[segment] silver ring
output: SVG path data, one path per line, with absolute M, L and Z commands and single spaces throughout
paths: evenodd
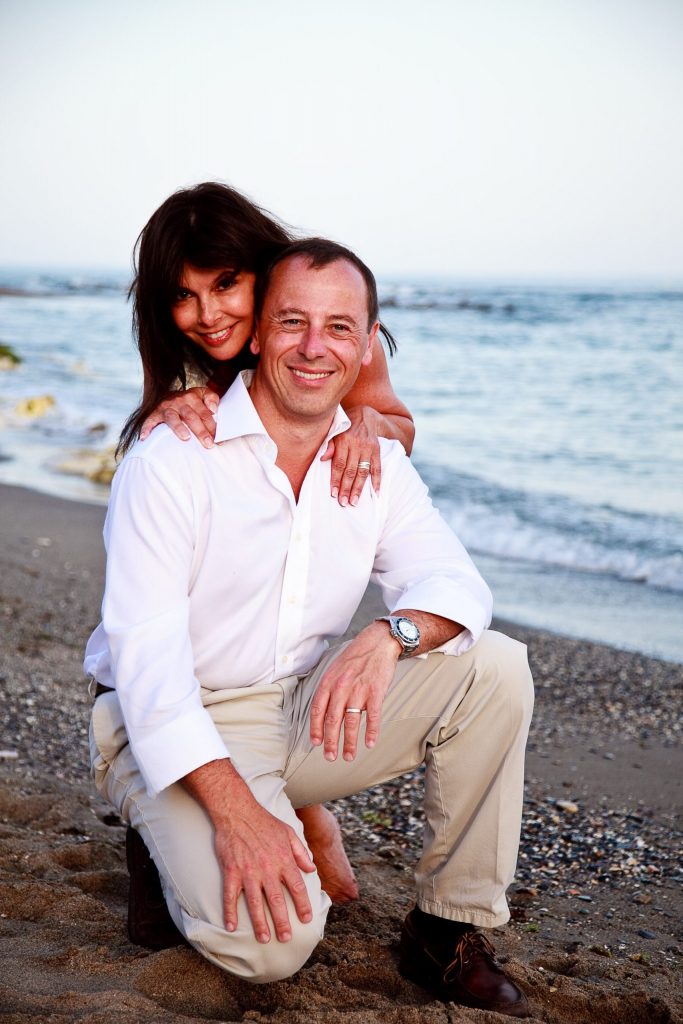
M 345 714 L 351 713 L 354 714 L 362 714 L 363 709 L 347 707 L 345 710 Z
M 367 461 L 362 461 L 358 463 L 358 469 L 369 470 L 370 470 L 371 466 L 371 462 Z

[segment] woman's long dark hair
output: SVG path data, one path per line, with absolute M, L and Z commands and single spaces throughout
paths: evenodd
M 233 358 L 224 362 L 213 359 L 176 327 L 171 312 L 186 263 L 201 269 L 231 269 L 260 275 L 284 247 L 291 243 L 292 237 L 283 225 L 234 189 L 221 183 L 207 182 L 175 192 L 157 209 L 139 235 L 134 252 L 134 277 L 129 293 L 133 301 L 133 328 L 145 375 L 145 384 L 142 400 L 123 426 L 117 449 L 117 456 L 124 454 L 136 439 L 145 420 L 179 383 L 184 390 L 187 384 L 187 371 L 198 371 L 226 388 L 243 368 L 254 365 L 254 358 L 247 346 Z M 396 346 L 392 335 L 381 325 L 381 329 L 392 355 Z
M 116 454 L 123 454 L 137 437 L 146 418 L 179 382 L 184 390 L 188 371 L 196 370 L 214 379 L 223 372 L 225 385 L 253 358 L 247 348 L 225 364 L 213 359 L 176 327 L 171 312 L 186 263 L 202 269 L 231 269 L 259 274 L 277 253 L 292 240 L 286 228 L 234 189 L 220 183 L 208 182 L 175 192 L 154 213 L 137 238 L 134 255 L 134 277 L 129 294 L 133 301 L 133 329 L 145 373 L 145 387 L 142 401 L 124 424 Z

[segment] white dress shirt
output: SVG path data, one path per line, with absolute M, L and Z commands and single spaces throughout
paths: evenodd
M 195 438 L 183 443 L 164 425 L 130 451 L 115 474 L 104 533 L 108 556 L 101 622 L 87 644 L 84 669 L 98 681 L 117 690 L 132 750 L 151 796 L 200 766 L 229 754 L 201 700 L 200 686 L 215 689 L 252 686 L 310 672 L 332 641 L 344 633 L 371 579 L 379 585 L 388 609 L 412 608 L 442 616 L 466 627 L 449 649 L 455 655 L 470 648 L 490 622 L 491 595 L 465 550 L 433 506 L 425 487 L 399 443 L 381 439 L 382 481 L 379 495 L 366 483 L 357 506 L 342 507 L 330 495 L 330 461 L 319 461 L 329 439 L 350 426 L 341 407 L 306 476 L 297 502 L 285 473 L 275 464 L 277 447 L 267 434 L 248 394 L 251 372 L 245 370 L 222 399 L 217 412 L 216 446 L 206 450 Z

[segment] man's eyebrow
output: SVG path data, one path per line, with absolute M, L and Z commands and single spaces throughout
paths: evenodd
M 284 317 L 294 315 L 305 317 L 308 315 L 304 310 L 294 307 L 286 307 L 275 311 L 275 317 Z
M 357 322 L 354 318 L 347 314 L 339 313 L 341 314 L 331 314 L 327 319 L 331 321 L 343 321 L 355 326 Z

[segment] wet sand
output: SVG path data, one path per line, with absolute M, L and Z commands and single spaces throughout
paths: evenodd
M 131 945 L 125 931 L 127 887 L 122 823 L 95 795 L 87 775 L 86 740 L 90 700 L 81 670 L 83 644 L 98 620 L 104 562 L 100 534 L 105 509 L 0 486 L 0 628 L 2 635 L 0 678 L 0 1020 L 9 1022 L 196 1022 L 205 1020 L 361 1024 L 471 1021 L 491 1024 L 506 1018 L 440 1003 L 398 976 L 396 968 L 399 923 L 412 904 L 411 872 L 420 846 L 420 773 L 335 805 L 362 890 L 358 903 L 331 912 L 325 939 L 308 965 L 288 982 L 254 988 L 223 974 L 185 946 L 154 953 Z M 680 719 L 683 667 L 591 644 L 507 625 L 505 630 L 527 642 L 538 689 L 527 763 L 527 795 L 518 874 L 509 896 L 514 920 L 491 936 L 510 973 L 528 992 L 535 1021 L 631 1024 L 683 1021 L 680 834 Z M 372 617 L 375 594 L 367 595 L 357 621 Z

